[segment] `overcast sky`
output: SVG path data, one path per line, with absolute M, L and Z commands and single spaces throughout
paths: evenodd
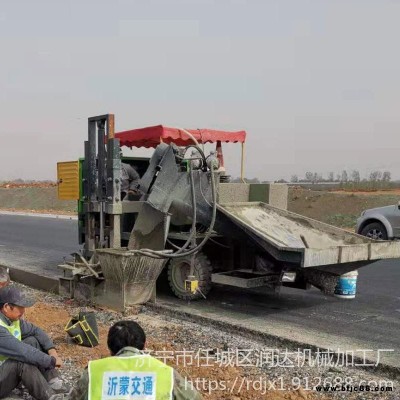
M 0 140 L 0 179 L 55 179 L 57 161 L 76 159 L 83 154 L 83 143 L 87 136 L 87 117 L 110 112 L 116 113 L 116 131 L 157 124 L 175 125 L 187 128 L 245 129 L 248 134 L 246 176 L 267 179 L 289 178 L 295 173 L 301 176 L 308 170 L 324 173 L 357 168 L 362 176 L 375 169 L 390 169 L 394 178 L 400 178 L 400 2 L 385 0 L 247 0 L 173 0 L 13 1 L 1 1 L 0 14 Z M 228 171 L 236 177 L 239 173 L 240 147 L 228 144 L 226 158 Z

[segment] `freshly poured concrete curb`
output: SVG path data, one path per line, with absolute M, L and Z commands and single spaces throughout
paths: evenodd
M 76 220 L 79 218 L 75 215 L 55 214 L 49 214 L 29 212 L 17 211 L 6 211 L 0 210 L 0 215 L 7 215 L 26 216 L 37 217 L 48 218 L 61 219 L 72 220 Z
M 0 263 L 0 267 L 8 268 L 11 281 L 23 284 L 32 288 L 36 289 L 50 292 L 54 294 L 58 294 L 59 287 L 59 283 L 58 278 L 47 276 L 42 275 L 12 266 L 1 264 Z

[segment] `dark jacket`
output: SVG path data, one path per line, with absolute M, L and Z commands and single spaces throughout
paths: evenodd
M 140 178 L 140 177 L 137 171 L 129 164 L 125 163 L 121 163 L 121 192 L 126 194 L 129 190 L 135 190 L 137 187 L 138 182 Z
M 34 365 L 46 369 L 54 368 L 55 360 L 56 359 L 28 344 L 26 344 L 16 338 L 4 327 L 0 325 L 0 354 L 9 358 L 15 360 Z M 29 322 L 21 319 L 20 324 L 22 340 L 32 336 L 36 338 L 45 352 L 55 347 L 52 341 L 44 331 Z M 0 312 L 0 319 L 8 325 L 11 325 L 11 322 L 6 316 Z

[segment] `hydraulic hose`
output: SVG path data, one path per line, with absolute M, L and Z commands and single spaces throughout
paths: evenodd
M 200 147 L 198 142 L 192 134 L 186 130 L 182 128 L 177 127 L 176 129 L 177 129 L 183 132 L 188 136 L 189 136 L 189 138 L 193 140 L 193 141 L 197 147 Z
M 206 158 L 204 153 L 202 149 L 197 145 L 187 145 L 185 149 L 185 154 L 188 149 L 193 147 L 194 148 L 200 153 L 203 163 L 203 169 L 206 169 L 207 167 Z
M 179 254 L 183 252 L 190 244 L 196 231 L 197 215 L 197 208 L 195 194 L 195 189 L 194 185 L 193 172 L 191 168 L 190 169 L 190 175 L 189 173 L 190 178 L 191 194 L 193 211 L 192 224 L 189 236 L 187 240 L 183 246 L 179 248 L 179 250 L 174 254 Z
M 130 250 L 129 253 L 137 254 L 154 258 L 160 258 L 167 259 L 169 258 L 174 259 L 191 255 L 199 251 L 204 246 L 211 236 L 213 231 L 216 219 L 216 211 L 217 207 L 216 194 L 215 180 L 213 168 L 210 170 L 211 178 L 212 200 L 213 201 L 212 214 L 210 225 L 202 241 L 195 247 L 185 252 L 179 252 L 179 250 L 173 254 L 172 250 L 154 250 L 150 249 Z M 192 232 L 185 244 L 188 242 L 194 232 L 192 229 Z M 182 245 L 181 250 L 184 250 Z M 194 182 L 193 184 L 193 191 L 194 189 Z

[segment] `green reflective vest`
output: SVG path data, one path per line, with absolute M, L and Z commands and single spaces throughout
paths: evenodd
M 1 318 L 0 320 L 0 326 L 6 328 L 9 332 L 9 333 L 15 337 L 20 341 L 21 341 L 22 336 L 20 326 L 20 322 L 19 320 L 13 321 L 11 325 L 7 325 Z M 1 355 L 0 356 L 0 366 L 8 357 Z
M 155 358 L 148 355 L 140 355 L 127 357 L 110 357 L 89 362 L 88 370 L 89 378 L 88 400 L 172 400 L 173 382 L 173 369 Z

